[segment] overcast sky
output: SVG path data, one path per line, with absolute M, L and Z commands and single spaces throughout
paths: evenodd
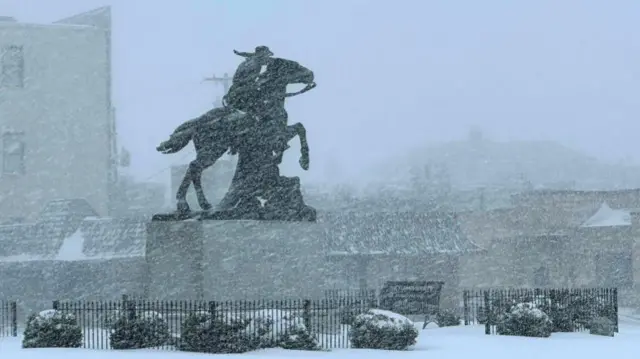
M 290 122 L 303 122 L 309 132 L 312 166 L 306 180 L 328 181 L 356 175 L 364 168 L 385 157 L 398 156 L 416 146 L 462 138 L 472 126 L 480 126 L 489 137 L 500 140 L 552 139 L 610 161 L 629 156 L 640 163 L 640 26 L 640 1 L 536 0 L 524 1 L 330 0 L 0 0 L 0 15 L 13 16 L 24 22 L 49 22 L 104 5 L 112 5 L 114 21 L 114 100 L 121 143 L 133 152 L 133 169 L 138 179 L 165 179 L 166 173 L 156 174 L 172 162 L 185 162 L 193 157 L 192 151 L 164 157 L 154 150 L 181 122 L 205 112 L 222 89 L 200 79 L 213 73 L 232 72 L 241 60 L 232 50 L 250 51 L 257 45 L 268 45 L 278 56 L 293 59 L 314 70 L 319 88 L 288 101 Z M 303 174 L 296 166 L 297 146 L 287 156 L 286 175 Z

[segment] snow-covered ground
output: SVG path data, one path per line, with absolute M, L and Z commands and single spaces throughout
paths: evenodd
M 637 357 L 640 352 L 640 324 L 631 321 L 621 320 L 619 333 L 614 338 L 589 335 L 588 333 L 555 333 L 549 338 L 544 339 L 485 335 L 482 326 L 438 328 L 430 325 L 426 330 L 421 330 L 417 345 L 410 351 L 398 352 L 346 349 L 334 350 L 330 352 L 305 352 L 276 349 L 264 350 L 245 354 L 217 355 L 215 357 L 224 357 L 263 358 L 267 359 L 280 358 L 309 357 L 339 359 L 359 358 L 366 359 L 384 358 L 431 359 L 466 359 L 521 359 L 532 358 L 561 359 L 573 358 L 588 359 L 613 358 L 620 359 Z M 152 359 L 185 359 L 212 358 L 210 354 L 200 354 L 153 350 L 120 351 L 104 350 L 69 349 L 20 349 L 20 338 L 2 338 L 0 342 L 0 358 L 41 359 Z M 422 323 L 416 323 L 417 328 L 421 328 Z

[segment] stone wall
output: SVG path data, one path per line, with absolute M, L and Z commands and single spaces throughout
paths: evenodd
M 143 257 L 120 258 L 101 260 L 73 261 L 50 261 L 0 262 L 0 291 L 2 299 L 18 301 L 21 320 L 31 312 L 50 309 L 54 300 L 74 301 L 83 300 L 118 300 L 124 293 L 133 296 L 140 296 L 144 294 L 142 285 L 145 281 L 146 273 L 146 263 Z
M 609 253 L 631 253 L 633 278 L 631 287 L 619 287 L 619 298 L 621 305 L 639 306 L 640 302 L 640 294 L 638 290 L 640 282 L 640 242 L 637 230 L 633 227 L 600 227 L 577 229 L 563 236 L 521 236 L 497 239 L 491 242 L 485 253 L 479 253 L 466 256 L 461 259 L 460 276 L 460 287 L 465 288 L 545 287 L 563 288 L 570 287 L 608 287 L 617 285 L 597 276 L 597 255 Z M 544 266 L 548 271 L 548 283 L 544 285 L 535 284 L 536 271 Z

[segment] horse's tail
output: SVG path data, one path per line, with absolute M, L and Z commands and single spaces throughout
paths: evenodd
M 194 134 L 194 130 L 192 126 L 192 128 L 188 128 L 181 131 L 176 130 L 170 137 L 168 140 L 162 142 L 156 149 L 160 152 L 164 154 L 172 154 L 178 152 L 188 145 L 188 144 L 192 139 Z

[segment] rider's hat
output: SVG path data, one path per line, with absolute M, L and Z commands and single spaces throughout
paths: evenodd
M 257 46 L 255 49 L 255 55 L 259 56 L 263 56 L 267 57 L 272 56 L 274 55 L 267 46 Z

